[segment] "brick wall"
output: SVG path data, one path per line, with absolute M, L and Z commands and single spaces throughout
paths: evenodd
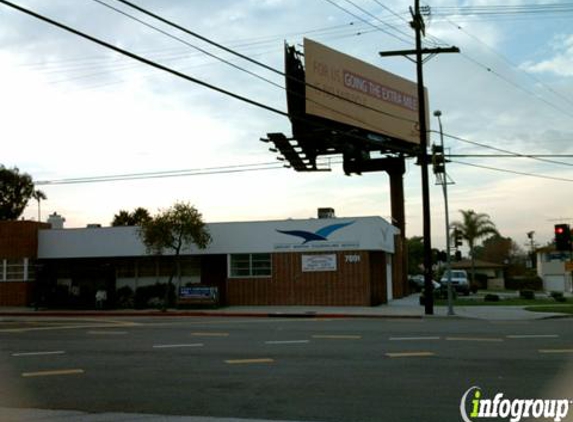
M 7 258 L 25 258 L 23 257 L 34 258 L 37 256 L 38 242 L 38 237 L 37 233 L 40 228 L 50 228 L 50 225 L 46 223 L 39 223 L 31 221 L 0 221 L 0 259 Z
M 13 259 L 28 258 L 32 261 L 37 257 L 38 239 L 37 233 L 40 228 L 49 228 L 50 224 L 28 221 L 0 221 L 0 260 L 5 259 Z M 0 306 L 24 306 L 29 304 L 32 299 L 33 289 L 33 283 L 27 282 L 4 282 L 0 281 Z
M 383 300 L 385 288 L 385 272 L 381 271 L 382 265 L 374 265 L 378 272 L 374 281 L 376 292 L 377 300 L 373 300 L 370 258 L 370 253 L 362 251 L 346 251 L 337 253 L 337 271 L 307 272 L 302 272 L 301 253 L 278 253 L 272 255 L 273 276 L 266 278 L 228 278 L 227 283 L 227 305 L 295 305 L 340 306 L 367 306 Z M 345 255 L 357 255 L 361 258 L 359 262 L 346 262 Z

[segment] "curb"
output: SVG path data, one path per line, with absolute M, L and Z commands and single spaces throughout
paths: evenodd
M 199 311 L 164 311 L 123 312 L 105 311 L 101 312 L 91 311 L 82 312 L 50 311 L 22 312 L 0 312 L 0 317 L 99 317 L 103 318 L 110 317 L 157 317 L 161 318 L 168 317 L 233 317 L 256 318 L 305 318 L 316 319 L 320 318 L 337 319 L 351 318 L 372 319 L 422 319 L 423 315 L 397 315 L 338 313 L 318 313 L 313 311 L 305 312 L 237 312 Z

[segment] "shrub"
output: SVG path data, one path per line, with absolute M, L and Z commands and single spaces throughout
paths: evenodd
M 495 294 L 487 294 L 486 296 L 485 294 L 484 301 L 487 302 L 499 302 L 500 300 L 500 299 L 499 295 Z
M 505 285 L 508 290 L 526 290 L 541 291 L 543 288 L 543 282 L 540 277 L 534 276 L 536 277 L 519 277 L 511 278 L 507 279 Z
M 550 296 L 558 302 L 566 302 L 566 298 L 564 296 L 562 292 L 558 292 L 554 291 L 550 293 Z
M 535 292 L 532 290 L 521 290 L 520 293 L 520 297 L 524 299 L 531 300 L 535 299 Z

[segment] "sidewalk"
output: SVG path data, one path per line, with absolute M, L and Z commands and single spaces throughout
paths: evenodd
M 0 317 L 171 317 L 201 316 L 210 317 L 256 317 L 331 318 L 409 318 L 413 319 L 430 318 L 464 318 L 496 321 L 535 320 L 564 316 L 558 313 L 543 313 L 526 311 L 520 306 L 476 306 L 454 307 L 455 316 L 447 316 L 447 306 L 435 306 L 433 316 L 424 315 L 424 307 L 419 305 L 419 295 L 415 294 L 404 298 L 395 300 L 387 304 L 371 307 L 347 307 L 303 306 L 233 306 L 216 309 L 201 309 L 181 310 L 171 309 L 165 312 L 153 309 L 137 310 L 132 309 L 99 311 L 91 310 L 42 310 L 36 311 L 32 308 L 22 307 L 0 307 Z

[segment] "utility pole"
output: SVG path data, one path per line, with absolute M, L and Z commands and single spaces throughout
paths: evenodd
M 423 78 L 423 54 L 456 53 L 460 52 L 458 47 L 428 49 L 422 48 L 422 38 L 425 34 L 425 24 L 422 12 L 420 8 L 419 0 L 415 0 L 415 5 L 414 9 L 410 8 L 412 19 L 411 26 L 415 32 L 415 50 L 405 50 L 379 53 L 382 57 L 402 55 L 403 56 L 415 55 L 416 70 L 417 76 L 418 104 L 419 144 L 419 161 L 421 166 L 422 180 L 422 200 L 424 251 L 424 275 L 425 315 L 432 315 L 434 311 L 432 272 L 431 224 L 430 208 L 427 139 L 426 102 Z

